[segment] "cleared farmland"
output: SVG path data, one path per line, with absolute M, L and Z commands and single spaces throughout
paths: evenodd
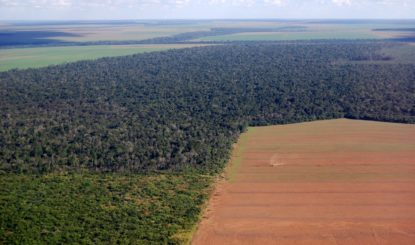
M 184 48 L 197 46 L 201 46 L 203 45 L 187 44 L 161 44 L 159 45 L 111 45 L 89 46 L 50 47 L 36 48 L 3 49 L 0 49 L 0 71 L 4 71 L 16 68 L 22 69 L 27 68 L 35 68 L 44 67 L 50 65 L 54 65 L 82 60 L 91 60 L 104 57 L 110 57 L 128 55 L 138 53 L 159 51 L 171 49 Z
M 330 23 L 326 22 L 318 23 L 304 21 L 302 22 L 295 22 L 285 23 L 286 26 L 297 27 L 304 27 L 306 30 L 296 31 L 262 32 L 247 32 L 223 35 L 215 36 L 209 36 L 200 38 L 194 41 L 278 41 L 303 40 L 339 39 L 346 40 L 371 39 L 388 39 L 399 38 L 408 32 L 399 32 L 393 31 L 394 28 L 408 28 L 413 27 L 413 23 L 370 23 L 372 24 L 364 23 Z M 374 31 L 385 27 L 389 27 L 392 30 L 379 31 Z
M 381 33 L 372 31 L 373 26 L 351 24 L 347 25 L 318 24 L 302 23 L 291 23 L 291 27 L 302 26 L 307 29 L 300 31 L 291 31 L 269 32 L 247 32 L 216 36 L 210 36 L 197 39 L 197 41 L 278 41 L 301 40 L 339 39 L 348 40 L 361 39 L 377 39 L 384 38 Z
M 332 39 L 344 39 L 342 40 L 351 39 L 377 39 L 382 38 L 369 32 L 341 32 L 337 33 L 322 31 L 309 31 L 305 32 L 264 32 L 260 33 L 256 32 L 250 32 L 233 34 L 217 36 L 213 36 L 197 39 L 197 41 L 279 41 L 302 40 L 309 40 Z
M 208 28 L 195 26 L 190 23 L 187 25 L 159 25 L 138 23 L 121 25 L 114 23 L 108 23 L 104 24 L 100 23 L 92 23 L 88 24 L 84 23 L 73 23 L 54 25 L 52 21 L 50 24 L 46 23 L 33 25 L 31 23 L 15 25 L 0 25 L 0 32 L 9 30 L 18 31 L 32 31 L 55 32 L 60 32 L 66 34 L 70 34 L 72 35 L 55 36 L 50 38 L 57 40 L 73 42 L 98 41 L 115 41 L 138 40 L 174 35 L 175 34 L 200 30 L 204 28 L 208 31 Z
M 409 125 L 340 119 L 288 125 L 251 128 L 240 139 L 234 150 L 230 165 L 227 172 L 228 180 L 218 184 L 216 191 L 213 195 L 203 220 L 193 240 L 194 244 L 415 244 L 415 125 Z

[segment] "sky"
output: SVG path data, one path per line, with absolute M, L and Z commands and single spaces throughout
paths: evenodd
M 259 19 L 264 18 L 287 19 L 415 19 L 415 0 L 0 0 L 0 19 L 5 20 L 91 20 L 140 19 Z

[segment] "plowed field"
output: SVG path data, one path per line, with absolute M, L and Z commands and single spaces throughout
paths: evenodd
M 240 139 L 234 150 L 231 162 L 227 171 L 227 179 L 219 183 L 211 199 L 204 217 L 193 239 L 193 244 L 362 244 L 415 244 L 415 125 L 398 124 L 341 119 L 288 125 L 250 128 Z

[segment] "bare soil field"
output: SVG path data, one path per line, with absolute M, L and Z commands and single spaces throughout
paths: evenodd
M 193 244 L 366 244 L 415 244 L 415 125 L 398 124 L 341 119 L 288 125 L 250 128 L 240 139 L 234 150 L 230 165 L 227 170 L 227 179 L 218 184 L 213 194 L 203 219 L 193 239 Z

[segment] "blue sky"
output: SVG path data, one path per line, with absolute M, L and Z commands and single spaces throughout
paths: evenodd
M 0 19 L 7 20 L 30 20 L 83 19 L 87 20 L 96 19 L 184 19 L 237 18 L 271 18 L 294 19 L 317 19 L 332 18 L 386 19 L 415 18 L 415 0 L 84 0 L 0 0 Z

